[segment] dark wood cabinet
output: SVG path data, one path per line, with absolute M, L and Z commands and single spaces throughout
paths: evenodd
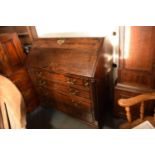
M 21 44 L 16 33 L 5 33 L 0 35 L 0 69 L 1 73 L 3 73 L 8 76 L 14 73 L 20 67 L 24 65 L 24 63 L 26 56 L 22 49 Z
M 24 98 L 28 112 L 32 111 L 38 105 L 37 98 L 35 94 L 35 92 L 26 68 L 25 65 L 25 60 L 26 56 L 23 51 L 21 45 L 21 44 L 17 35 L 17 33 L 6 33 L 0 35 L 0 73 L 4 76 L 8 77 L 18 88 L 22 94 Z
M 7 33 L 17 33 L 19 39 L 21 43 L 22 47 L 24 50 L 24 51 L 26 54 L 29 53 L 32 43 L 35 39 L 36 38 L 38 37 L 37 34 L 35 27 L 36 26 L 0 26 L 0 34 Z
M 120 41 L 119 48 L 120 46 L 119 57 L 118 79 L 118 82 L 115 88 L 115 113 L 117 116 L 122 115 L 124 116 L 124 112 L 119 106 L 118 108 L 117 102 L 119 98 L 127 98 L 133 96 L 135 96 L 142 93 L 153 91 L 155 91 L 155 43 L 154 45 L 155 37 L 155 27 L 153 26 L 132 26 L 128 27 L 121 27 L 120 30 Z M 136 108 L 135 107 L 135 111 L 133 111 L 134 115 L 138 115 Z M 148 112 L 150 112 L 153 110 L 151 106 L 149 109 L 148 107 Z
M 84 121 L 96 127 L 97 125 L 101 128 L 103 124 L 104 118 L 104 113 L 106 109 L 107 104 L 111 104 L 110 101 L 110 84 L 113 84 L 110 80 L 111 71 L 112 63 L 112 49 L 111 45 L 106 38 L 65 38 L 61 39 L 57 38 L 39 39 L 35 40 L 31 51 L 26 62 L 29 73 L 37 91 L 41 104 L 45 106 L 52 107 L 71 115 Z
M 37 34 L 35 27 L 36 26 L 0 26 L 0 34 L 5 33 L 17 33 L 18 36 L 20 40 L 22 45 L 32 44 L 33 40 L 38 37 Z

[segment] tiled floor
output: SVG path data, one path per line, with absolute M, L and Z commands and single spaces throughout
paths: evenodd
M 27 128 L 30 129 L 92 129 L 92 127 L 83 122 L 82 121 L 75 118 L 69 116 L 59 111 L 54 110 L 46 108 L 40 107 L 33 111 L 33 112 L 28 114 L 27 117 Z M 117 128 L 117 125 L 122 121 L 118 119 L 113 119 L 113 118 L 108 116 L 106 119 L 105 126 L 102 128 L 106 129 Z

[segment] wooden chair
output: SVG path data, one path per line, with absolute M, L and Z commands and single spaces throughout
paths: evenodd
M 0 103 L 0 129 L 11 129 L 11 123 L 8 115 L 8 111 L 5 103 Z
M 26 110 L 24 100 L 21 93 L 20 92 L 14 84 L 7 78 L 1 75 L 0 76 L 0 129 L 14 129 L 25 128 L 26 126 Z
M 132 128 L 138 125 L 147 120 L 155 127 L 155 108 L 154 111 L 154 116 L 145 116 L 144 118 L 144 104 L 149 104 L 149 102 L 146 102 L 144 101 L 155 100 L 155 92 L 151 92 L 153 93 L 148 93 L 140 95 L 126 99 L 120 99 L 118 100 L 118 104 L 122 107 L 124 107 L 126 112 L 126 115 L 128 122 L 125 123 L 119 126 L 119 128 L 125 128 L 123 129 L 127 128 L 126 129 Z M 140 103 L 140 118 L 132 121 L 132 117 L 130 111 L 130 107 L 135 105 Z

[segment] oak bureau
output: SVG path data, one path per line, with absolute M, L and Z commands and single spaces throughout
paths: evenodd
M 104 113 L 108 104 L 110 104 L 111 93 L 111 87 L 110 89 L 112 83 L 111 78 L 112 74 L 112 47 L 110 43 L 107 38 L 39 38 L 34 41 L 32 48 L 28 56 L 26 64 L 29 74 L 37 92 L 41 105 L 49 107 L 54 108 L 68 114 L 80 119 L 86 122 L 95 127 L 103 128 L 102 127 L 104 120 Z

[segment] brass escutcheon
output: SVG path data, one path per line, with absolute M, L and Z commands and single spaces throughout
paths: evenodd
M 58 39 L 57 42 L 57 44 L 62 45 L 65 41 L 65 39 Z

